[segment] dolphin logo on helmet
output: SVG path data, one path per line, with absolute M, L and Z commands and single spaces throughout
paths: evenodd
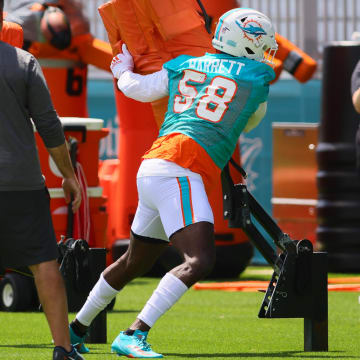
M 263 28 L 262 28 L 259 26 L 254 26 L 250 24 L 251 25 L 247 26 L 248 25 L 242 26 L 237 19 L 235 22 L 239 27 L 242 30 L 246 33 L 255 37 L 261 36 L 262 35 L 266 35 L 266 33 Z
M 224 13 L 219 19 L 212 42 L 214 48 L 228 54 L 238 57 L 244 57 L 269 64 L 274 67 L 273 59 L 278 48 L 275 38 L 275 31 L 270 19 L 262 13 L 256 10 L 249 8 L 236 8 Z

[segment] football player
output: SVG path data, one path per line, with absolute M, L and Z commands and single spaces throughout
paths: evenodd
M 129 281 L 147 272 L 170 242 L 183 255 L 183 263 L 170 271 L 164 276 L 136 319 L 127 330 L 120 333 L 111 346 L 112 352 L 134 358 L 159 358 L 163 356 L 153 351 L 147 341 L 148 332 L 160 316 L 170 309 L 192 285 L 207 275 L 214 265 L 215 257 L 213 214 L 208 201 L 208 195 L 215 180 L 232 155 L 241 132 L 250 130 L 258 124 L 265 115 L 270 82 L 276 77 L 272 67 L 272 60 L 277 49 L 274 28 L 269 18 L 260 12 L 246 8 L 237 8 L 227 12 L 220 17 L 212 43 L 217 53 L 196 57 L 182 55 L 165 63 L 161 71 L 148 75 L 134 74 L 132 57 L 124 44 L 121 53 L 114 57 L 111 67 L 119 89 L 128 97 L 144 102 L 150 102 L 169 95 L 168 108 L 159 136 L 144 156 L 137 175 L 139 203 L 131 229 L 131 239 L 127 252 L 104 271 L 70 328 L 73 343 L 77 343 L 82 353 L 87 351 L 84 342 L 87 328 L 96 316 Z

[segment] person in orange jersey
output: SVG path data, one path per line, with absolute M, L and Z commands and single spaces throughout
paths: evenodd
M 68 203 L 73 195 L 72 210 L 77 211 L 81 202 L 81 192 L 70 159 L 60 121 L 52 105 L 49 92 L 39 64 L 33 56 L 27 52 L 11 45 L 11 39 L 7 35 L 8 44 L 0 40 L 0 104 L 0 263 L 3 268 L 29 267 L 34 276 L 36 288 L 54 340 L 53 360 L 79 360 L 84 359 L 71 344 L 68 332 L 68 323 L 67 302 L 64 284 L 57 261 L 59 255 L 50 213 L 49 195 L 41 172 L 33 130 L 34 124 L 63 177 L 63 189 Z M 3 0 L 0 0 L 0 32 L 2 32 L 3 20 Z M 14 37 L 19 47 L 18 38 L 15 29 Z
M 148 75 L 133 73 L 134 61 L 125 44 L 121 47 L 124 52 L 114 57 L 111 66 L 118 87 L 126 96 L 142 102 L 149 102 L 169 95 L 167 112 L 158 137 L 144 156 L 137 175 L 137 182 L 139 201 L 131 229 L 130 245 L 126 253 L 106 269 L 90 293 L 86 302 L 70 326 L 72 343 L 78 344 L 80 351 L 85 350 L 84 341 L 87 329 L 97 315 L 129 281 L 147 272 L 171 241 L 172 245 L 182 254 L 183 263 L 166 273 L 140 313 L 127 330 L 120 333 L 111 345 L 112 352 L 134 358 L 162 358 L 162 354 L 153 351 L 147 341 L 148 332 L 162 315 L 173 306 L 190 287 L 209 273 L 215 262 L 214 223 L 212 210 L 207 197 L 215 181 L 233 153 L 241 132 L 252 130 L 265 115 L 270 81 L 275 77 L 272 61 L 277 49 L 274 29 L 269 18 L 263 14 L 252 9 L 237 8 L 225 13 L 220 19 L 212 43 L 217 52 L 198 57 L 186 55 L 181 55 L 165 63 L 162 70 Z
M 60 8 L 53 6 L 56 5 L 57 1 L 41 1 L 37 2 L 33 1 L 20 1 L 18 2 L 5 0 L 6 20 L 12 22 L 19 24 L 23 28 L 24 34 L 24 49 L 29 49 L 29 48 L 33 42 L 43 42 L 47 41 L 52 44 L 55 48 L 62 50 L 68 48 L 71 42 L 71 31 L 70 24 L 66 15 Z
M 17 1 L 5 0 L 5 20 L 19 24 L 23 28 L 24 34 L 24 49 L 28 50 L 35 56 L 41 58 L 61 58 L 79 61 L 96 66 L 109 72 L 108 65 L 112 58 L 110 45 L 100 40 L 93 38 L 90 32 L 90 27 L 88 19 L 84 15 L 82 2 L 78 0 L 54 0 L 50 1 L 40 0 L 27 0 Z
M 112 58 L 112 52 L 109 44 L 92 36 L 88 19 L 83 12 L 83 3 L 79 0 L 23 0 L 19 1 L 5 0 L 6 20 L 14 22 L 23 27 L 24 33 L 24 49 L 28 51 L 38 59 L 42 68 L 50 90 L 54 105 L 60 116 L 69 116 L 88 117 L 87 100 L 87 65 L 93 65 L 105 71 L 109 71 L 108 65 Z

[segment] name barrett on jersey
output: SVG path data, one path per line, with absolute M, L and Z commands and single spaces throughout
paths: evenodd
M 192 69 L 209 73 L 213 73 L 230 74 L 238 75 L 245 64 L 244 62 L 228 59 L 209 59 L 205 60 L 201 59 L 195 59 L 189 59 L 189 67 Z

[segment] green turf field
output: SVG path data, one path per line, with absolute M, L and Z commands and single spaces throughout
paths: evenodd
M 360 359 L 360 314 L 359 293 L 329 292 L 329 352 L 303 352 L 303 319 L 258 319 L 257 315 L 263 298 L 263 293 L 255 293 L 189 290 L 174 307 L 158 321 L 149 336 L 149 340 L 154 350 L 164 354 L 167 359 L 282 359 Z M 44 315 L 40 313 L 2 313 L 0 315 L 1 332 L 0 341 L 0 360 L 32 360 L 51 359 L 52 345 Z M 110 344 L 119 331 L 127 327 L 135 318 L 157 283 L 159 279 L 142 278 L 132 282 L 119 294 L 113 311 L 108 314 L 108 344 L 89 344 L 91 354 L 86 355 L 86 360 L 117 359 L 116 355 L 110 353 Z M 265 268 L 249 267 L 240 279 L 270 279 L 271 271 Z

